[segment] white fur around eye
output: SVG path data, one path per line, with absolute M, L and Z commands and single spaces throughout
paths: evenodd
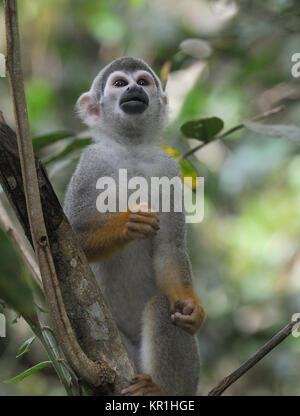
M 124 72 L 120 71 L 116 71 L 111 74 L 110 75 L 107 80 L 106 83 L 104 90 L 104 94 L 102 95 L 106 96 L 109 95 L 110 91 L 115 90 L 116 90 L 119 88 L 125 88 L 123 87 L 118 87 L 114 86 L 114 82 L 118 80 L 118 79 L 123 80 L 128 84 L 130 81 L 130 80 Z
M 154 82 L 153 78 L 150 73 L 149 73 L 145 71 L 138 71 L 134 73 L 134 78 L 137 83 L 140 79 L 145 79 L 148 83 L 149 84 L 144 87 L 150 86 L 154 86 Z

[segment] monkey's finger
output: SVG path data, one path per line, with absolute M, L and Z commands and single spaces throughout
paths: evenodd
M 195 308 L 191 306 L 187 305 L 182 309 L 182 314 L 185 315 L 190 315 L 194 312 Z
M 133 212 L 129 215 L 131 216 L 133 215 L 137 215 L 145 218 L 146 217 L 155 218 L 159 223 L 159 219 L 158 216 L 155 212 L 151 211 L 146 212 L 142 211 L 137 211 L 139 212 Z
M 174 325 L 180 327 L 180 328 L 185 330 L 188 331 L 193 331 L 196 326 L 195 323 L 188 323 L 180 321 L 175 321 L 177 322 L 173 322 Z
M 134 395 L 134 393 L 137 393 L 140 389 L 140 391 L 144 389 L 146 386 L 148 382 L 147 382 L 143 380 L 139 382 L 131 385 L 125 389 L 122 390 L 121 394 L 126 396 L 127 395 Z
M 150 225 L 154 228 L 158 230 L 160 227 L 158 218 L 152 217 L 154 216 L 149 216 L 139 215 L 139 213 L 137 214 L 130 214 L 129 221 L 132 222 L 145 223 Z
M 130 212 L 130 213 L 145 216 L 150 216 L 154 217 L 158 219 L 158 216 L 156 212 L 151 210 L 151 208 L 142 206 L 142 205 L 137 204 L 128 208 Z
M 151 224 L 137 223 L 133 222 L 129 222 L 127 225 L 128 232 L 129 231 L 134 231 L 147 236 L 152 236 L 156 234 L 157 230 L 150 225 Z
M 203 322 L 205 317 L 205 313 L 204 309 L 201 304 L 196 304 L 195 307 L 194 311 L 189 315 L 184 315 L 178 316 L 175 320 L 174 324 L 178 326 L 190 334 L 194 334 L 198 331 L 201 326 Z
M 131 381 L 131 385 L 122 391 L 121 394 L 125 396 L 159 396 L 163 394 L 161 390 L 158 385 L 154 382 L 151 376 L 146 374 L 142 374 L 134 377 Z
M 182 307 L 180 312 L 185 315 L 189 315 L 193 313 L 198 306 L 198 304 L 191 298 L 187 298 L 189 299 L 185 299 L 182 303 Z
M 205 315 L 200 308 L 195 308 L 191 315 L 186 315 L 178 313 L 178 316 L 174 318 L 175 320 L 175 322 L 186 325 L 191 325 L 195 327 L 196 328 L 200 328 L 201 325 L 204 319 L 204 317 Z
M 171 315 L 171 317 L 172 321 L 176 324 L 179 323 L 190 324 L 190 325 L 194 324 L 195 320 L 191 315 L 184 315 L 178 312 L 175 312 L 177 313 Z
M 151 209 L 149 208 L 147 204 L 143 203 L 139 204 L 136 204 L 128 208 L 130 212 L 135 213 L 139 212 L 147 215 L 148 214 L 152 213 Z
M 138 382 L 139 381 L 144 380 L 148 382 L 151 382 L 152 380 L 151 376 L 147 374 L 139 374 L 137 375 L 131 379 L 130 384 L 134 384 Z
M 172 317 L 171 316 L 171 320 L 174 325 L 189 333 L 189 334 L 193 334 L 197 331 L 198 327 L 198 325 L 196 325 L 195 321 L 190 321 L 186 322 L 180 319 L 172 319 Z
M 194 309 L 193 311 L 190 315 L 194 320 L 198 326 L 199 327 L 200 327 L 205 318 L 205 311 L 202 305 L 203 304 L 196 304 Z
M 174 325 L 191 335 L 195 334 L 197 331 L 197 327 L 195 325 L 187 324 L 180 322 L 176 322 L 178 323 L 174 323 Z

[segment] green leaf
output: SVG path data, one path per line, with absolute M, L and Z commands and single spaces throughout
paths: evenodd
M 195 168 L 188 160 L 184 159 L 179 162 L 180 166 L 180 170 L 181 172 L 182 178 L 190 178 L 190 186 L 194 191 L 197 187 L 197 178 L 198 174 Z M 176 159 L 182 154 L 177 150 L 167 145 L 163 145 L 163 148 L 168 154 Z
M 245 127 L 252 131 L 263 135 L 267 135 L 267 136 L 280 138 L 284 137 L 292 141 L 298 145 L 300 145 L 300 128 L 296 126 L 292 125 L 270 125 L 252 122 L 243 123 Z
M 41 369 L 53 363 L 50 361 L 44 361 L 34 366 L 23 372 L 17 376 L 7 380 L 4 380 L 3 383 L 7 384 L 22 380 L 23 379 L 28 376 Z
M 190 180 L 189 186 L 194 190 L 197 188 L 197 178 L 198 174 L 196 170 L 192 164 L 188 161 L 184 159 L 180 161 L 180 168 L 182 176 L 182 177 L 186 179 L 189 178 Z
M 181 126 L 181 131 L 185 137 L 192 138 L 205 142 L 209 142 L 212 139 L 222 130 L 224 126 L 224 121 L 217 117 L 212 117 L 210 118 L 206 118 L 187 122 Z
M 47 146 L 56 142 L 63 139 L 70 137 L 74 137 L 74 133 L 65 131 L 66 132 L 54 132 L 52 133 L 39 136 L 33 138 L 32 141 L 34 151 L 36 151 L 41 148 Z
M 36 338 L 36 336 L 34 335 L 25 341 L 20 347 L 17 353 L 16 358 L 22 357 L 21 356 L 29 351 L 31 346 L 33 342 Z
M 46 165 L 58 160 L 62 159 L 70 153 L 81 148 L 85 147 L 93 142 L 91 138 L 87 138 L 85 139 L 77 139 L 72 142 L 66 146 L 64 150 L 63 150 L 57 154 L 49 158 L 43 163 L 46 164 Z

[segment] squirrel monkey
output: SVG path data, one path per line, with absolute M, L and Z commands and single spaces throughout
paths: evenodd
M 112 177 L 117 184 L 119 169 L 127 169 L 128 178 L 139 176 L 150 182 L 151 177 L 166 177 L 170 179 L 180 176 L 177 162 L 163 151 L 159 145 L 159 135 L 167 120 L 167 99 L 158 77 L 144 61 L 130 57 L 122 57 L 107 65 L 95 78 L 89 91 L 78 97 L 77 106 L 80 116 L 89 127 L 96 142 L 85 150 L 70 182 L 65 199 L 65 211 L 74 229 L 78 233 L 84 250 L 117 324 L 123 341 L 139 373 L 123 391 L 122 395 L 192 395 L 196 393 L 199 375 L 199 356 L 197 340 L 195 336 L 203 321 L 205 313 L 201 303 L 194 294 L 190 262 L 185 245 L 185 217 L 183 212 L 176 212 L 171 204 L 171 212 L 153 211 L 141 204 L 121 212 L 99 212 L 96 207 L 96 200 L 99 193 L 95 187 L 99 177 Z

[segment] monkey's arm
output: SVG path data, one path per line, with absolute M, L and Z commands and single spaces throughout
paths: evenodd
M 144 213 L 145 207 L 135 207 L 135 213 L 128 209 L 126 212 L 112 213 L 102 213 L 97 210 L 96 203 L 99 192 L 96 187 L 98 179 L 104 176 L 115 177 L 117 171 L 113 164 L 108 162 L 109 158 L 97 144 L 86 149 L 82 156 L 69 184 L 65 199 L 65 211 L 72 226 L 78 235 L 88 260 L 92 262 L 103 259 L 114 254 L 119 250 L 123 248 L 134 239 L 141 239 L 154 236 L 159 228 L 159 221 L 155 213 L 148 211 Z
M 205 315 L 204 309 L 201 302 L 197 298 L 194 293 L 190 261 L 185 246 L 185 221 L 183 213 L 160 213 L 161 230 L 153 240 L 154 244 L 153 253 L 153 263 L 158 286 L 169 299 L 172 314 L 171 319 L 174 324 L 180 327 L 188 333 L 193 334 L 199 329 L 204 319 Z
M 146 212 L 140 211 L 134 213 L 129 210 L 115 214 L 97 214 L 94 219 L 89 221 L 84 228 L 86 229 L 79 233 L 80 241 L 87 258 L 90 262 L 97 261 L 109 257 L 135 239 L 142 239 L 154 236 L 159 228 L 159 224 L 157 216 L 150 211 Z

